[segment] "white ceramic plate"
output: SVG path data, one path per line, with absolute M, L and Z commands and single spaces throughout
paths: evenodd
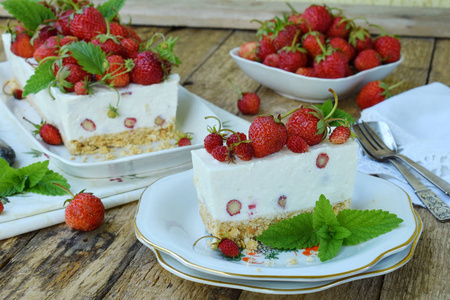
M 85 178 L 108 178 L 127 175 L 140 174 L 149 174 L 163 170 L 168 170 L 191 164 L 191 150 L 203 147 L 203 139 L 208 134 L 206 125 L 215 125 L 216 121 L 212 119 L 205 120 L 205 116 L 219 116 L 223 111 L 194 94 L 179 85 L 179 101 L 177 112 L 176 130 L 193 133 L 192 145 L 188 146 L 123 157 L 119 155 L 121 148 L 115 152 L 118 158 L 113 160 L 104 160 L 103 155 L 92 155 L 72 156 L 64 146 L 51 146 L 36 138 L 32 133 L 35 129 L 31 124 L 23 120 L 23 116 L 37 124 L 42 119 L 32 106 L 26 101 L 19 101 L 10 96 L 1 93 L 0 105 L 6 105 L 6 112 L 10 114 L 29 139 L 33 141 L 37 149 L 47 155 L 55 165 L 66 173 L 75 176 Z M 11 75 L 8 70 L 8 63 L 0 63 L 0 84 L 10 79 Z M 248 124 L 241 119 L 231 114 L 225 114 L 229 119 L 229 128 L 236 129 L 234 125 Z
M 356 275 L 350 276 L 335 280 L 307 282 L 279 281 L 268 281 L 239 279 L 220 277 L 191 268 L 184 265 L 171 256 L 152 247 L 141 240 L 143 244 L 151 249 L 155 254 L 161 266 L 175 275 L 191 281 L 216 286 L 240 289 L 255 292 L 271 294 L 301 294 L 317 292 L 325 290 L 351 281 L 378 276 L 392 272 L 406 264 L 411 258 L 418 242 L 422 231 L 422 223 L 418 214 L 414 211 L 415 217 L 418 227 L 412 243 L 405 249 L 382 260 L 369 270 Z
M 333 98 L 333 95 L 328 91 L 331 87 L 341 100 L 356 93 L 367 83 L 376 80 L 381 80 L 388 76 L 403 60 L 403 56 L 396 62 L 360 72 L 352 76 L 336 79 L 332 79 L 314 78 L 300 75 L 277 68 L 267 66 L 261 63 L 242 58 L 238 55 L 239 47 L 230 50 L 230 55 L 244 73 L 254 80 L 281 95 L 292 99 L 315 103 L 320 103 Z
M 277 259 L 271 261 L 263 255 L 254 255 L 248 254 L 239 261 L 227 261 L 218 252 L 208 247 L 206 239 L 201 240 L 194 248 L 193 243 L 200 237 L 207 235 L 205 229 L 198 213 L 197 195 L 193 182 L 193 171 L 189 170 L 178 174 L 163 178 L 150 186 L 144 191 L 141 197 L 135 221 L 137 236 L 151 246 L 170 255 L 185 265 L 200 271 L 209 273 L 213 275 L 243 279 L 262 280 L 321 281 L 341 278 L 360 273 L 369 269 L 382 259 L 406 248 L 413 241 L 417 226 L 409 196 L 401 189 L 395 185 L 385 180 L 367 175 L 358 173 L 352 203 L 352 208 L 359 209 L 381 209 L 394 213 L 403 220 L 399 227 L 390 232 L 358 245 L 342 247 L 337 256 L 327 262 L 321 262 L 317 257 L 311 263 L 301 251 L 296 252 L 292 251 L 280 253 Z M 291 266 L 287 261 L 293 258 L 297 259 L 297 264 Z M 248 264 L 248 258 L 252 258 L 253 262 Z

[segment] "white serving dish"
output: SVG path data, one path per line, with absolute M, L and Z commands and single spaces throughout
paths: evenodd
M 395 214 L 403 220 L 399 227 L 378 237 L 357 245 L 342 247 L 336 257 L 323 263 L 317 258 L 310 263 L 300 251 L 291 251 L 280 253 L 279 258 L 267 265 L 267 259 L 262 255 L 257 256 L 249 254 L 239 261 L 227 261 L 218 252 L 211 249 L 207 244 L 206 239 L 201 240 L 194 248 L 193 243 L 200 237 L 208 235 L 199 215 L 197 195 L 193 182 L 193 170 L 180 173 L 166 177 L 154 183 L 145 190 L 141 197 L 135 221 L 136 236 L 150 246 L 171 256 L 188 267 L 217 276 L 250 280 L 289 281 L 319 281 L 343 278 L 363 272 L 368 270 L 381 260 L 406 248 L 412 243 L 417 232 L 418 224 L 408 195 L 397 186 L 385 180 L 361 173 L 357 174 L 355 189 L 352 200 L 352 208 L 359 209 L 382 209 Z M 295 257 L 298 263 L 294 265 L 287 264 L 287 260 Z M 255 260 L 250 265 L 248 262 L 248 255 Z
M 365 84 L 372 81 L 384 79 L 398 67 L 403 60 L 403 55 L 398 62 L 382 65 L 378 67 L 360 72 L 352 76 L 336 79 L 328 79 L 308 77 L 285 71 L 281 69 L 267 66 L 261 63 L 245 59 L 238 55 L 239 47 L 230 50 L 229 54 L 244 73 L 262 85 L 271 89 L 275 92 L 281 95 L 289 98 L 306 102 L 317 103 L 321 103 L 329 99 L 333 99 L 333 95 L 329 91 L 330 88 L 334 90 L 340 99 L 343 99 L 359 92 Z

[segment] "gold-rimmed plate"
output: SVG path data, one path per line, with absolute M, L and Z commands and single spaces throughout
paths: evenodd
M 247 280 L 221 277 L 195 270 L 184 265 L 171 256 L 152 247 L 141 240 L 141 242 L 152 250 L 155 254 L 160 265 L 165 269 L 175 275 L 190 281 L 211 285 L 269 294 L 302 294 L 322 291 L 352 281 L 383 275 L 394 271 L 405 265 L 412 257 L 418 243 L 422 230 L 422 223 L 418 214 L 414 211 L 416 221 L 418 225 L 413 242 L 405 249 L 382 260 L 369 270 L 356 275 L 350 276 L 335 280 L 309 282 L 301 281 L 296 282 L 290 281 L 275 281 Z
M 148 187 L 142 194 L 135 220 L 135 228 L 137 237 L 148 245 L 174 258 L 186 266 L 212 275 L 230 278 L 252 280 L 297 281 L 314 281 L 335 280 L 367 271 L 384 258 L 404 250 L 413 242 L 418 226 L 409 196 L 397 186 L 385 180 L 368 175 L 358 173 L 351 207 L 358 209 L 381 209 L 394 213 L 405 221 L 399 227 L 390 232 L 358 245 L 342 247 L 337 256 L 323 263 L 316 257 L 312 262 L 309 256 L 297 251 L 282 252 L 276 255 L 277 259 L 272 259 L 262 254 L 248 253 L 239 261 L 227 261 L 217 251 L 211 250 L 206 241 L 193 245 L 198 238 L 207 234 L 198 213 L 197 196 L 193 182 L 193 171 L 189 170 L 160 180 Z

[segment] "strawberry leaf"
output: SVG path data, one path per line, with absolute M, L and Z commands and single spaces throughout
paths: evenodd
M 47 88 L 49 84 L 55 80 L 55 77 L 52 71 L 52 67 L 53 61 L 48 60 L 37 68 L 32 76 L 28 80 L 24 88 L 23 93 L 23 97 L 30 94 L 35 94 L 42 90 Z
M 109 21 L 113 20 L 116 15 L 117 15 L 119 11 L 123 6 L 125 4 L 126 0 L 109 0 L 99 5 L 97 8 L 104 17 L 106 19 Z
M 331 119 L 346 119 L 350 124 L 355 122 L 355 120 L 351 115 L 344 111 L 340 109 L 336 109 L 334 113 L 328 118 Z M 328 116 L 331 111 L 332 111 L 333 107 L 333 101 L 329 99 L 324 102 L 325 103 L 318 105 L 314 105 L 320 110 L 321 110 L 324 116 Z M 339 121 L 333 121 L 329 123 L 327 123 L 331 126 L 335 126 L 335 127 L 340 125 Z
M 31 31 L 36 31 L 37 27 L 42 24 L 46 20 L 50 20 L 55 19 L 55 15 L 51 9 L 40 4 L 34 1 L 26 0 L 6 0 L 1 3 L 4 9 L 8 11 L 12 16 L 22 23 L 24 27 Z
M 91 43 L 86 43 L 84 40 L 79 42 L 75 42 L 68 45 L 67 48 L 72 54 L 72 55 L 78 62 L 86 72 L 93 74 L 97 74 L 101 75 L 105 73 L 107 63 L 106 54 L 101 50 L 100 46 L 97 46 Z
M 67 189 L 70 189 L 70 186 L 65 178 L 61 175 L 51 170 L 47 170 L 46 174 L 44 176 L 41 181 L 40 181 L 35 185 L 27 191 L 30 192 L 45 195 L 64 195 L 68 193 L 61 188 L 54 185 L 53 183 L 57 183 L 63 186 Z

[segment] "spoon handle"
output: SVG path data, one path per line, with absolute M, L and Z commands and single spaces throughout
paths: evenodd
M 442 190 L 445 194 L 450 196 L 450 184 L 445 181 L 441 178 L 437 176 L 425 168 L 413 161 L 407 157 L 401 154 L 396 154 L 395 156 L 403 161 L 410 166 L 421 175 L 426 179 L 432 183 L 437 187 Z
M 450 207 L 430 189 L 427 187 L 405 167 L 400 163 L 393 159 L 388 160 L 399 170 L 408 182 L 413 188 L 415 192 L 422 202 L 437 219 L 442 222 L 450 221 Z

